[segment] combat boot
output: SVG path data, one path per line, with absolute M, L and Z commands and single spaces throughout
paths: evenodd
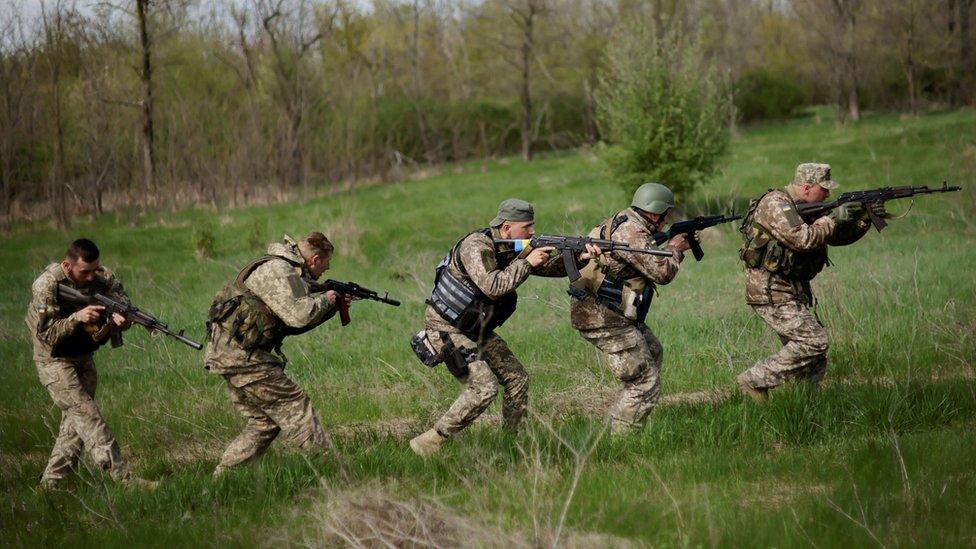
M 131 489 L 140 489 L 150 491 L 155 491 L 159 485 L 159 481 L 151 481 L 135 476 L 131 476 L 121 481 L 121 484 L 125 487 Z
M 39 482 L 38 486 L 38 490 L 47 492 L 61 490 L 61 479 L 53 478 L 44 478 Z
M 446 438 L 441 435 L 433 428 L 423 433 L 412 439 L 409 444 L 412 450 L 417 454 L 424 457 L 429 456 L 439 451 Z
M 768 399 L 768 389 L 764 388 L 758 389 L 751 386 L 744 376 L 744 374 L 740 374 L 736 379 L 740 392 L 744 395 L 749 397 L 758 404 L 765 404 Z

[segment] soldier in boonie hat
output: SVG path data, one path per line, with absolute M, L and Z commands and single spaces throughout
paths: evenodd
M 797 166 L 793 183 L 794 185 L 807 183 L 808 184 L 816 184 L 825 189 L 832 190 L 838 188 L 839 183 L 831 179 L 831 165 L 822 163 L 802 163 Z

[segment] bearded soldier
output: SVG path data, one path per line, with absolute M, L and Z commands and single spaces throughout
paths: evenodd
M 282 430 L 290 441 L 303 448 L 324 453 L 331 449 L 331 444 L 306 393 L 283 372 L 286 361 L 280 349 L 285 336 L 306 332 L 330 319 L 337 310 L 336 300 L 348 298 L 331 291 L 313 294 L 303 279 L 316 279 L 329 268 L 334 247 L 322 233 L 314 232 L 297 242 L 286 235 L 282 243 L 271 243 L 265 255 L 249 263 L 215 297 L 208 317 L 208 344 L 205 356 L 205 368 L 223 377 L 232 402 L 247 421 L 244 430 L 225 450 L 213 475 L 218 478 L 226 469 L 258 459 Z
M 551 247 L 540 247 L 518 255 L 511 245 L 495 243 L 495 239 L 530 239 L 534 234 L 534 208 L 530 203 L 517 199 L 508 199 L 500 204 L 497 215 L 486 228 L 473 231 L 459 241 L 437 267 L 434 289 L 425 314 L 425 329 L 414 338 L 414 346 L 430 349 L 430 355 L 441 356 L 453 375 L 467 387 L 432 428 L 411 440 L 410 447 L 419 455 L 428 456 L 438 451 L 445 440 L 465 428 L 484 412 L 496 395 L 500 384 L 503 388 L 503 423 L 506 428 L 516 428 L 525 417 L 528 398 L 528 376 L 523 366 L 495 331 L 515 312 L 517 299 L 516 290 L 530 275 L 551 276 L 566 276 L 565 268 L 558 257 L 550 259 Z M 598 249 L 589 246 L 581 258 L 600 253 Z
M 783 346 L 777 353 L 757 363 L 737 377 L 737 385 L 743 393 L 760 403 L 766 401 L 769 389 L 776 387 L 791 379 L 806 379 L 816 384 L 823 378 L 827 365 L 828 340 L 826 331 L 811 309 L 814 303 L 810 282 L 828 263 L 827 245 L 838 246 L 851 244 L 865 235 L 870 225 L 867 210 L 858 202 L 841 204 L 828 215 L 806 224 L 797 212 L 797 204 L 824 201 L 838 185 L 831 177 L 831 167 L 827 164 L 805 163 L 797 167 L 793 181 L 784 188 L 772 190 L 752 203 L 741 228 L 745 240 L 739 254 L 746 267 L 746 302 L 780 338 Z M 880 217 L 885 217 L 883 203 L 871 204 L 871 210 Z
M 26 318 L 33 342 L 33 355 L 40 381 L 62 413 L 60 428 L 54 447 L 40 482 L 41 487 L 47 489 L 55 488 L 77 464 L 83 449 L 87 450 L 94 462 L 122 484 L 155 488 L 157 483 L 132 476 L 121 454 L 119 446 L 94 400 L 97 383 L 97 374 L 93 358 L 94 351 L 109 339 L 110 330 L 127 330 L 131 323 L 123 316 L 117 313 L 106 319 L 105 307 L 93 304 L 78 309 L 59 295 L 58 284 L 73 288 L 86 295 L 100 293 L 125 303 L 130 302 L 119 279 L 108 269 L 100 265 L 100 253 L 95 243 L 87 239 L 78 239 L 71 243 L 61 263 L 51 263 L 32 284 L 32 298 Z
M 582 278 L 574 285 L 571 318 L 572 325 L 582 337 L 605 354 L 611 371 L 623 385 L 617 401 L 610 410 L 611 434 L 623 434 L 640 427 L 660 397 L 660 371 L 663 354 L 662 345 L 644 323 L 657 285 L 667 284 L 676 276 L 685 251 L 690 248 L 685 235 L 678 235 L 670 240 L 664 249 L 673 251 L 673 256 L 665 257 L 622 251 L 614 251 L 592 260 L 581 272 Z M 653 234 L 661 231 L 674 205 L 674 194 L 666 186 L 656 183 L 645 183 L 638 188 L 633 197 L 631 207 L 608 218 L 590 233 L 590 237 L 623 242 L 634 248 L 654 248 Z

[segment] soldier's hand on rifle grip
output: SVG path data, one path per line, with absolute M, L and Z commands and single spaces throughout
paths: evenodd
M 671 239 L 668 244 L 667 247 L 677 253 L 682 253 L 690 249 L 690 244 L 687 239 L 685 234 L 679 234 Z
M 580 255 L 580 260 L 583 261 L 589 260 L 600 256 L 604 253 L 599 247 L 593 244 L 585 244 L 586 251 Z
M 71 316 L 76 320 L 85 324 L 91 324 L 96 322 L 100 319 L 102 312 L 106 308 L 101 305 L 89 305 L 71 314 L 73 315 Z
M 551 246 L 544 246 L 546 247 L 535 248 L 529 253 L 525 259 L 533 267 L 538 267 L 550 259 L 551 253 L 555 248 Z
M 123 330 L 127 330 L 132 326 L 132 322 L 123 315 L 117 313 L 113 313 L 112 318 L 112 322 L 118 327 Z
M 870 204 L 869 205 L 869 209 L 872 214 L 877 217 L 882 218 L 886 218 L 887 214 L 884 202 L 875 202 Z

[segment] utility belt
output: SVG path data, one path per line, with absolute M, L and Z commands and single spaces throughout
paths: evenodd
M 433 368 L 439 364 L 444 363 L 448 370 L 455 378 L 464 379 L 469 375 L 469 364 L 477 359 L 477 352 L 454 345 L 447 333 L 439 332 L 442 345 L 440 352 L 436 351 L 425 330 L 421 330 L 410 339 L 411 347 L 417 357 L 424 365 Z

